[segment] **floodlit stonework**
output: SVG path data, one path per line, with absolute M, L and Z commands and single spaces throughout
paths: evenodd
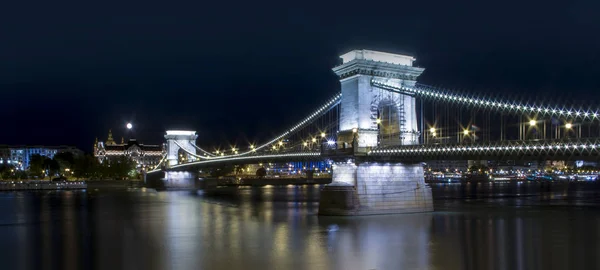
M 370 131 L 378 129 L 377 116 L 382 105 L 393 105 L 398 112 L 399 134 L 398 140 L 404 145 L 417 144 L 419 136 L 415 97 L 401 93 L 385 90 L 372 85 L 372 80 L 389 85 L 413 87 L 417 78 L 425 69 L 412 66 L 414 57 L 364 50 L 355 50 L 342 56 L 343 64 L 332 69 L 340 78 L 342 92 L 340 118 L 340 131 L 347 131 L 357 128 L 359 137 L 358 147 L 372 147 L 377 146 L 377 135 Z
M 171 130 L 166 132 L 165 138 L 167 141 L 167 156 L 168 166 L 177 165 L 179 160 L 179 155 L 182 154 L 187 162 L 196 160 L 195 154 L 196 154 L 196 143 L 197 136 L 195 131 L 189 131 Z M 184 149 L 183 153 L 180 153 L 180 149 Z
M 374 86 L 374 81 L 387 85 L 414 87 L 417 78 L 425 69 L 413 67 L 414 58 L 410 56 L 400 55 L 364 50 L 356 50 L 341 56 L 343 64 L 333 69 L 340 78 L 342 91 L 339 126 L 338 144 L 353 145 L 355 156 L 349 156 L 346 161 L 336 162 L 333 167 L 333 182 L 322 190 L 319 208 L 319 215 L 359 215 L 425 212 L 434 211 L 430 187 L 425 184 L 422 164 L 388 163 L 370 163 L 363 160 L 356 161 L 355 155 L 360 155 L 361 150 L 386 144 L 399 145 L 417 145 L 419 136 L 415 97 L 408 93 L 391 91 Z M 381 115 L 386 113 L 389 119 L 380 120 Z M 390 136 L 383 139 L 382 130 Z
M 357 165 L 353 163 L 336 163 L 333 167 L 333 183 L 323 190 L 319 211 L 320 215 L 358 215 L 426 212 L 433 211 L 431 188 L 424 183 L 423 168 L 421 164 L 361 163 Z

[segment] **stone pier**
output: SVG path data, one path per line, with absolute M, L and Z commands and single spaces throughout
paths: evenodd
M 172 190 L 193 189 L 197 188 L 198 177 L 196 173 L 185 171 L 164 171 L 151 174 L 147 174 L 145 177 L 145 182 L 147 187 L 152 188 L 159 190 Z
M 322 189 L 319 208 L 319 215 L 363 215 L 426 212 L 433 211 L 433 203 L 431 189 L 424 181 L 423 168 L 421 164 L 387 163 L 361 163 L 357 165 L 352 162 L 336 162 L 333 167 L 333 183 Z

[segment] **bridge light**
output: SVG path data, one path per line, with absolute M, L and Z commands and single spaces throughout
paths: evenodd
M 276 150 L 277 148 L 274 144 L 272 147 L 273 150 Z
M 565 126 L 566 129 L 571 129 L 572 128 L 572 124 L 570 123 L 566 123 Z
M 323 137 L 324 139 L 326 135 L 323 131 L 321 134 L 322 139 Z
M 376 121 L 377 124 L 381 124 L 381 119 L 377 118 Z
M 430 130 L 431 133 L 435 134 L 436 130 L 434 127 L 431 127 Z
M 255 146 L 251 144 L 250 147 L 252 149 L 256 148 L 255 147 Z
M 467 129 L 466 128 L 463 132 L 464 135 L 469 135 L 469 130 Z
M 329 140 L 327 142 L 328 145 L 332 145 L 335 144 L 335 141 Z
M 316 142 L 316 138 L 312 138 L 313 139 L 311 140 L 314 144 Z
M 308 144 L 309 143 L 305 142 L 304 141 L 303 146 L 307 146 Z
M 529 123 L 530 126 L 535 126 L 537 122 L 535 121 L 537 120 L 530 120 Z
M 282 146 L 283 145 L 283 141 L 279 141 L 279 145 Z

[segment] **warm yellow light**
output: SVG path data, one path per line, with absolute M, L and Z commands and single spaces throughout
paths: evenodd
M 376 119 L 376 123 L 379 124 L 381 123 L 381 119 L 377 118 L 379 119 Z
M 224 154 L 225 153 L 221 152 L 221 156 L 224 156 Z
M 535 126 L 537 122 L 535 121 L 537 120 L 530 120 L 529 123 L 530 126 Z
M 570 129 L 572 128 L 572 124 L 570 123 L 566 123 L 565 126 L 565 128 Z
M 274 146 L 273 144 L 272 149 L 274 149 L 275 151 L 276 147 L 275 144 Z
M 354 133 L 358 132 L 357 131 L 357 128 L 353 128 L 352 131 Z
M 323 132 L 321 134 L 322 139 L 323 138 L 327 135 Z
M 252 149 L 254 149 L 254 145 L 251 144 L 250 147 Z
M 280 146 L 283 145 L 283 141 L 280 141 L 279 144 Z
M 313 143 L 316 142 L 316 138 L 312 138 L 312 141 Z
M 469 132 L 466 128 L 463 132 L 464 135 L 469 135 Z
M 437 130 L 433 127 L 431 127 L 430 130 L 431 133 L 435 133 L 436 131 Z
M 306 142 L 304 142 L 303 145 L 306 146 L 309 144 Z

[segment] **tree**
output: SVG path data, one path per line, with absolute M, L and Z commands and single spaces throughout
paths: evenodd
M 467 169 L 471 172 L 475 173 L 483 173 L 489 170 L 490 169 L 486 166 L 482 165 L 474 165 Z
M 101 167 L 98 159 L 90 155 L 85 155 L 82 157 L 74 160 L 74 164 L 72 169 L 73 171 L 73 175 L 77 178 L 89 179 L 96 178 L 100 176 L 100 171 Z
M 0 177 L 3 181 L 4 180 L 14 179 L 14 173 L 16 169 L 14 166 L 12 166 L 5 164 L 1 164 L 0 167 Z
M 68 168 L 68 170 L 72 170 L 75 163 L 75 159 L 74 155 L 70 152 L 64 152 L 60 153 L 57 153 L 54 157 L 53 159 L 57 162 L 59 166 L 59 170 L 61 173 L 66 171 Z
M 45 167 L 45 161 L 47 157 L 39 155 L 40 154 L 35 154 L 31 156 L 28 171 L 29 169 L 29 174 L 32 176 L 43 178 L 44 177 L 46 168 Z
M 48 174 L 50 177 L 55 176 L 60 173 L 60 165 L 57 161 L 53 159 L 45 158 L 43 162 L 44 166 L 44 168 L 48 173 Z
M 257 168 L 256 175 L 257 176 L 261 178 L 265 177 L 267 173 L 266 169 L 264 167 L 262 167 L 258 169 Z
M 232 166 L 221 166 L 223 167 L 214 168 L 211 170 L 210 175 L 213 177 L 218 177 L 225 176 L 232 173 L 234 171 L 234 167 Z

